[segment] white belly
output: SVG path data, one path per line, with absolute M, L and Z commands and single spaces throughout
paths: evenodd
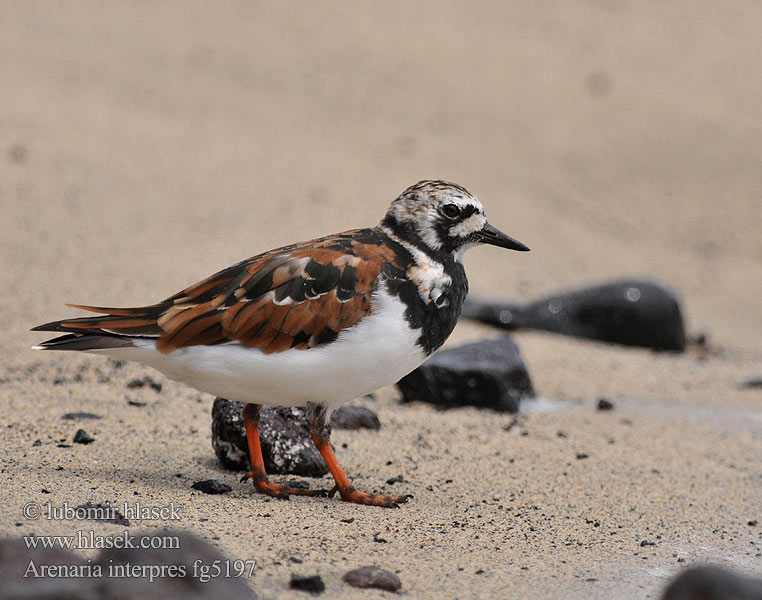
M 416 342 L 421 330 L 410 330 L 404 317 L 405 304 L 383 292 L 374 295 L 371 314 L 352 327 L 341 332 L 335 341 L 317 348 L 302 350 L 291 349 L 280 353 L 266 354 L 255 348 L 246 348 L 238 344 L 183 347 L 169 354 L 160 354 L 152 341 L 141 341 L 139 346 L 95 351 L 112 357 L 131 360 L 151 366 L 172 379 L 186 383 L 201 391 L 232 400 L 261 404 L 285 406 L 300 406 L 310 403 L 320 403 L 332 410 L 347 401 L 394 383 L 421 364 L 427 356 Z

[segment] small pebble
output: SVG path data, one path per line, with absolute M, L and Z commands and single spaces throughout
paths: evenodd
M 391 592 L 396 592 L 400 590 L 401 586 L 401 581 L 394 573 L 376 566 L 364 566 L 348 572 L 342 577 L 343 581 L 352 586 L 358 588 L 373 588 L 380 589 Z
M 739 384 L 739 388 L 744 389 L 749 389 L 762 388 L 762 377 L 752 377 Z
M 201 491 L 207 494 L 221 494 L 229 492 L 232 489 L 229 485 L 222 483 L 215 479 L 207 479 L 209 480 L 204 480 L 193 483 L 191 487 L 196 490 Z
M 325 591 L 325 585 L 321 577 L 317 575 L 306 577 L 301 577 L 292 575 L 290 583 L 290 588 L 311 593 L 312 594 L 317 595 Z
M 609 400 L 605 398 L 599 398 L 597 405 L 597 410 L 602 411 L 612 410 L 614 407 L 613 403 Z
M 95 438 L 86 433 L 83 429 L 78 429 L 75 434 L 73 438 L 73 443 L 84 444 L 89 444 L 95 441 Z
M 348 430 L 357 430 L 362 429 L 379 430 L 381 426 L 378 416 L 372 411 L 364 407 L 344 405 L 332 413 L 330 421 L 330 425 L 334 428 Z
M 150 376 L 146 375 L 141 378 L 137 378 L 133 379 L 126 384 L 127 389 L 133 389 L 145 387 L 147 385 L 152 389 L 157 392 L 161 392 L 162 388 L 162 384 L 154 381 Z
M 66 420 L 94 419 L 102 419 L 102 417 L 98 415 L 92 413 L 84 412 L 76 412 L 74 413 L 66 413 L 61 416 L 61 419 Z
M 15 163 L 20 164 L 24 163 L 28 157 L 28 151 L 26 147 L 22 144 L 15 144 L 9 148 L 8 155 L 11 161 Z

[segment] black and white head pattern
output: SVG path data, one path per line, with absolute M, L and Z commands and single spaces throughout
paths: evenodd
M 483 207 L 476 197 L 460 185 L 439 180 L 423 180 L 405 190 L 391 205 L 383 223 L 398 231 L 404 231 L 419 239 L 431 250 L 435 253 L 441 252 L 455 255 L 459 260 L 464 250 L 478 243 L 477 235 L 484 227 L 487 222 Z

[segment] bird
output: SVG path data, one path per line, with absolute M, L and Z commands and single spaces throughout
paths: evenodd
M 251 479 L 255 490 L 272 497 L 336 495 L 346 502 L 395 508 L 409 496 L 390 496 L 355 490 L 331 449 L 328 422 L 331 412 L 347 401 L 394 383 L 420 365 L 443 344 L 455 327 L 469 288 L 462 258 L 468 249 L 483 244 L 524 252 L 530 248 L 489 224 L 480 201 L 462 186 L 441 180 L 423 180 L 407 188 L 393 201 L 378 226 L 352 230 L 274 249 L 234 264 L 155 304 L 130 308 L 112 308 L 74 304 L 68 306 L 99 314 L 53 321 L 32 330 L 65 333 L 36 345 L 32 349 L 88 352 L 141 363 L 201 391 L 244 403 L 243 417 L 252 468 L 242 480 Z M 303 406 L 310 410 L 310 436 L 336 481 L 331 490 L 301 489 L 268 480 L 260 445 L 259 420 L 262 405 Z

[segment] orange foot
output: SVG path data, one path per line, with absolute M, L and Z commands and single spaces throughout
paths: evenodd
M 360 504 L 390 508 L 398 508 L 400 504 L 405 503 L 413 496 L 408 495 L 402 496 L 390 496 L 373 494 L 357 490 L 350 486 L 348 489 L 341 489 L 337 486 L 335 486 L 327 493 L 330 498 L 338 491 L 343 501 Z
M 251 479 L 256 490 L 261 493 L 279 499 L 288 500 L 290 495 L 311 496 L 326 496 L 329 491 L 322 489 L 307 489 L 284 486 L 270 481 L 254 471 L 250 471 L 241 478 L 241 482 Z

